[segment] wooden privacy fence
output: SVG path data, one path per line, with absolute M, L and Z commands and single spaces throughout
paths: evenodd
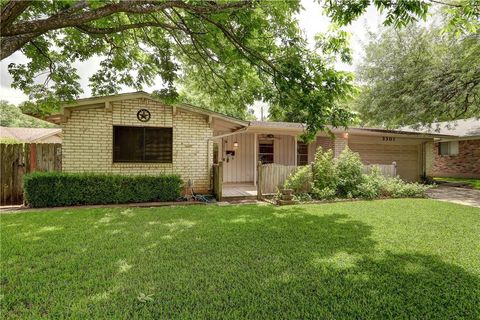
M 0 144 L 0 155 L 1 159 L 0 178 L 0 205 L 10 205 L 23 203 L 23 177 L 25 173 L 37 171 L 61 171 L 61 144 Z
M 272 194 L 277 192 L 278 187 L 283 186 L 290 174 L 299 167 L 290 165 L 270 164 L 263 164 L 258 161 L 257 170 L 257 195 L 258 199 L 262 199 L 263 194 L 264 195 Z M 378 164 L 364 165 L 362 171 L 367 174 L 371 172 L 372 168 L 376 166 L 379 168 L 383 176 L 388 177 L 396 177 L 396 163 L 394 162 L 388 165 L 382 164 Z
M 272 194 L 276 192 L 278 187 L 283 185 L 286 180 L 290 174 L 299 167 L 292 165 L 283 165 L 271 163 L 272 164 L 262 164 L 259 161 L 257 169 L 258 178 L 257 185 L 257 195 L 260 199 L 262 195 L 268 194 Z

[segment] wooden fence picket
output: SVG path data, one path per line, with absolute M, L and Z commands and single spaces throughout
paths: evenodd
M 26 173 L 37 171 L 61 171 L 61 144 L 0 144 L 0 156 L 1 160 L 0 171 L 0 205 L 11 205 L 23 203 L 23 178 Z

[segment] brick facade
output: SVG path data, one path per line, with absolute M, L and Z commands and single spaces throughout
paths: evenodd
M 205 115 L 195 113 L 178 109 L 176 115 L 173 114 L 173 108 L 145 98 L 140 98 L 113 102 L 110 109 L 98 104 L 97 108 L 73 109 L 69 118 L 63 125 L 62 165 L 65 172 L 90 172 L 128 174 L 153 175 L 164 173 L 176 173 L 181 175 L 184 181 L 193 180 L 195 191 L 205 193 L 210 189 L 210 171 L 213 161 L 212 153 L 213 143 L 210 139 L 213 133 Z M 173 127 L 173 163 L 113 163 L 113 125 L 164 127 Z M 136 118 L 137 111 L 142 108 L 147 108 L 151 114 L 151 119 L 147 122 L 141 122 Z
M 480 139 L 475 140 L 469 140 L 459 141 L 459 151 L 458 155 L 439 155 L 438 149 L 439 147 L 439 143 L 435 143 L 434 150 L 435 160 L 433 166 L 433 176 L 454 177 L 459 177 L 480 178 Z

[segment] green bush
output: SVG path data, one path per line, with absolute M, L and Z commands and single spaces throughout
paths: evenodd
M 362 179 L 362 183 L 359 184 L 354 194 L 357 197 L 368 199 L 373 199 L 377 198 L 381 196 L 380 191 L 381 187 L 384 182 L 385 178 L 382 174 L 380 169 L 378 166 L 374 166 L 369 174 L 364 174 Z
M 373 199 L 381 197 L 396 198 L 419 197 L 425 197 L 425 193 L 431 186 L 424 185 L 417 183 L 408 183 L 397 177 L 395 178 L 390 178 L 384 177 L 378 167 L 374 167 L 369 175 L 363 175 L 363 182 L 358 186 L 355 196 L 367 199 Z
M 353 197 L 357 191 L 358 187 L 363 181 L 363 173 L 362 175 L 363 164 L 358 153 L 352 152 L 347 146 L 339 156 L 336 162 L 336 170 L 338 179 L 337 186 L 338 194 L 343 197 Z
M 292 189 L 294 192 L 294 194 L 301 194 L 310 193 L 312 189 L 312 173 L 310 165 L 306 165 L 301 167 L 295 171 L 289 176 L 285 182 L 284 187 L 287 189 Z
M 179 197 L 183 183 L 179 175 L 139 176 L 128 176 L 104 174 L 82 173 L 77 174 L 71 173 L 49 172 L 35 172 L 24 176 L 24 196 L 27 203 L 32 207 L 48 207 L 77 205 L 123 203 L 159 201 L 173 201 Z
M 317 189 L 315 186 L 312 191 L 312 197 L 316 199 L 323 200 L 328 200 L 336 198 L 337 192 L 337 190 L 329 187 L 326 187 L 322 189 Z
M 324 151 L 320 146 L 316 152 L 314 161 L 312 166 L 312 170 L 313 186 L 316 190 L 322 190 L 326 188 L 331 189 L 336 189 L 338 180 L 334 158 L 333 152 L 331 149 Z

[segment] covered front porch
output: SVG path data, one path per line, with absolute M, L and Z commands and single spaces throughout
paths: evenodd
M 222 187 L 223 189 L 223 198 L 227 200 L 230 199 L 240 198 L 253 199 L 257 199 L 257 186 L 253 184 L 253 181 L 248 183 L 224 183 Z

